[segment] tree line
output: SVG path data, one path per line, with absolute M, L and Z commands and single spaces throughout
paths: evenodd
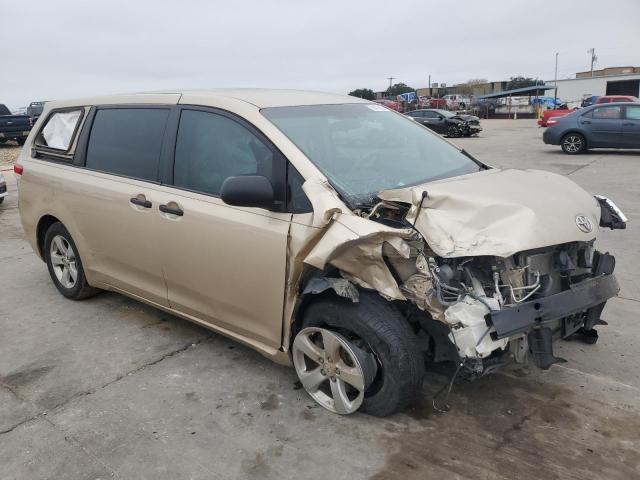
M 509 90 L 544 84 L 543 80 L 538 80 L 531 77 L 519 76 L 510 77 L 508 84 L 507 82 L 506 90 Z M 470 95 L 474 93 L 474 89 L 481 85 L 488 83 L 487 79 L 480 78 L 470 79 L 465 83 L 455 86 L 457 93 Z M 401 94 L 415 91 L 415 89 L 403 83 L 396 83 L 388 88 L 385 92 L 385 96 L 396 96 Z M 348 93 L 348 95 L 369 100 L 375 100 L 375 93 L 372 89 L 366 88 L 359 88 Z

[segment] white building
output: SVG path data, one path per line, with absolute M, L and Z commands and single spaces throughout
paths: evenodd
M 603 75 L 591 77 L 580 77 L 572 79 L 557 80 L 557 97 L 562 100 L 567 102 L 570 107 L 575 106 L 579 106 L 583 98 L 590 96 L 615 95 L 632 95 L 640 98 L 640 73 L 632 73 L 628 74 Z M 556 85 L 555 80 L 549 80 L 544 82 L 548 86 Z M 548 95 L 553 95 L 553 90 L 549 90 Z

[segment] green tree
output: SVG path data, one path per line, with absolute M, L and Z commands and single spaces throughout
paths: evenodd
M 544 85 L 544 81 L 535 79 L 530 77 L 517 76 L 515 77 L 511 77 L 507 85 L 507 90 L 517 89 L 519 88 L 523 88 L 536 85 Z
M 362 88 L 349 92 L 349 94 L 348 95 L 365 99 L 370 100 L 374 100 L 375 98 L 375 94 L 373 90 L 366 88 Z
M 389 88 L 386 93 L 389 95 L 396 96 L 401 94 L 415 91 L 415 89 L 406 85 L 407 84 L 401 83 L 396 83 Z

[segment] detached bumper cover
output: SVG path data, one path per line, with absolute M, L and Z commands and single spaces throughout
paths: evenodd
M 619 285 L 613 273 L 590 278 L 573 285 L 570 289 L 554 295 L 523 303 L 515 307 L 506 308 L 502 310 L 492 312 L 486 316 L 488 324 L 494 326 L 496 331 L 493 335 L 496 339 L 500 339 L 527 332 L 536 327 L 542 327 L 563 318 L 589 309 L 604 303 L 610 298 L 615 297 L 619 291 Z

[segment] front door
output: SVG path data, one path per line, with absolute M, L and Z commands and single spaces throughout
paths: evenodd
M 624 118 L 622 126 L 622 146 L 630 148 L 640 148 L 640 105 L 626 105 Z
M 446 133 L 446 122 L 444 117 L 438 113 L 433 111 L 424 111 L 424 124 L 433 130 L 440 133 Z
M 204 322 L 276 348 L 280 347 L 285 286 L 287 243 L 291 214 L 259 208 L 230 207 L 219 198 L 222 184 L 227 177 L 246 174 L 263 175 L 271 180 L 278 198 L 284 198 L 285 162 L 278 152 L 252 127 L 233 115 L 215 110 L 184 107 L 181 111 L 176 140 L 172 185 L 163 187 L 162 210 L 158 212 L 162 220 L 161 239 L 165 252 L 162 264 L 167 283 L 169 304 L 172 308 Z

